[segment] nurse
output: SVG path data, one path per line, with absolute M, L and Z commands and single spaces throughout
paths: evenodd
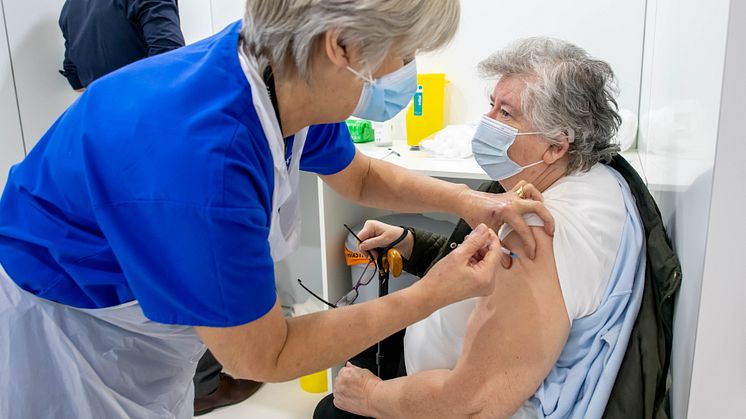
M 416 88 L 415 52 L 435 49 L 452 39 L 459 17 L 458 0 L 296 0 L 270 1 L 248 0 L 245 19 L 196 44 L 135 63 L 95 82 L 52 126 L 24 161 L 12 169 L 0 207 L 0 418 L 187 418 L 192 416 L 192 374 L 206 346 L 236 376 L 262 381 L 283 381 L 338 364 L 368 346 L 447 305 L 471 297 L 490 294 L 501 253 L 495 233 L 483 225 L 413 287 L 371 302 L 291 319 L 282 316 L 274 286 L 273 262 L 287 257 L 299 242 L 298 171 L 317 172 L 334 191 L 358 203 L 401 211 L 450 211 L 474 225 L 512 223 L 532 250 L 535 244 L 520 215 L 536 211 L 552 226 L 534 188 L 524 188 L 535 201 L 518 199 L 515 194 L 494 196 L 421 176 L 357 153 L 342 122 L 351 114 L 378 121 L 392 117 L 404 107 Z

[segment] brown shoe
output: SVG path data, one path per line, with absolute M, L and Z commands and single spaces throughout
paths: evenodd
M 220 373 L 219 383 L 217 389 L 213 392 L 205 396 L 199 398 L 195 398 L 194 405 L 194 416 L 199 416 L 210 412 L 218 408 L 233 405 L 242 402 L 255 393 L 262 385 L 261 383 L 249 380 L 236 379 L 225 373 Z

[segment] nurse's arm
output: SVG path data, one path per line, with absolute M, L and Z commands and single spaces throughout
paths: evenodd
M 264 316 L 252 322 L 240 326 L 223 328 L 196 327 L 197 333 L 221 363 L 237 377 L 266 382 L 286 381 L 307 374 L 319 371 L 341 363 L 375 343 L 411 324 L 423 319 L 436 310 L 454 302 L 478 295 L 489 295 L 494 285 L 495 271 L 503 255 L 499 250 L 500 244 L 494 232 L 482 225 L 469 236 L 460 247 L 439 262 L 420 281 L 408 288 L 373 301 L 288 319 L 283 318 L 279 302 Z
M 554 227 L 553 218 L 540 201 L 542 200 L 541 194 L 531 186 L 524 188 L 531 199 L 519 199 L 515 193 L 493 194 L 475 191 L 463 184 L 456 184 L 425 176 L 379 159 L 373 159 L 356 150 L 355 157 L 347 167 L 336 174 L 321 177 L 331 188 L 344 197 L 365 206 L 387 209 L 400 212 L 447 212 L 457 215 L 466 221 L 473 227 L 482 223 L 496 230 L 504 223 L 508 223 L 525 242 L 529 258 L 533 258 L 535 250 L 535 241 L 522 215 L 528 213 L 535 213 L 544 220 L 546 232 L 552 235 Z
M 557 276 L 552 247 L 552 239 L 539 228 L 532 228 L 538 243 L 536 260 L 521 258 L 515 261 L 511 269 L 500 274 L 501 278 L 491 296 L 480 299 L 468 323 L 463 350 L 454 370 L 433 370 L 389 381 L 380 381 L 370 374 L 367 395 L 359 399 L 367 400 L 368 411 L 361 411 L 362 415 L 380 418 L 508 418 L 534 393 L 556 362 L 565 344 L 570 326 Z M 338 389 L 342 379 L 338 378 L 335 387 L 335 404 L 344 409 L 344 389 Z M 509 249 L 521 249 L 519 240 L 511 235 L 503 242 Z

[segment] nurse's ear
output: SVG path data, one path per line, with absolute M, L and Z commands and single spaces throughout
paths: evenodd
M 359 61 L 358 58 L 357 49 L 347 43 L 342 39 L 338 30 L 329 30 L 324 35 L 322 40 L 325 53 L 330 62 L 335 66 L 343 70 L 346 70 L 348 66 L 354 68 L 356 63 Z

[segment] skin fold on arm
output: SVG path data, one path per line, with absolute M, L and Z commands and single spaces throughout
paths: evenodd
M 551 238 L 541 228 L 531 227 L 537 242 L 536 260 L 521 257 L 514 261 L 510 269 L 498 268 L 496 287 L 490 296 L 480 298 L 469 320 L 461 355 L 454 370 L 433 370 L 388 381 L 381 381 L 370 374 L 367 379 L 364 402 L 347 406 L 343 388 L 340 398 L 335 385 L 335 404 L 340 408 L 352 411 L 362 409 L 355 413 L 381 418 L 508 418 L 533 394 L 556 362 L 568 337 L 570 324 L 558 280 Z M 523 256 L 525 253 L 516 234 L 510 234 L 503 244 Z

